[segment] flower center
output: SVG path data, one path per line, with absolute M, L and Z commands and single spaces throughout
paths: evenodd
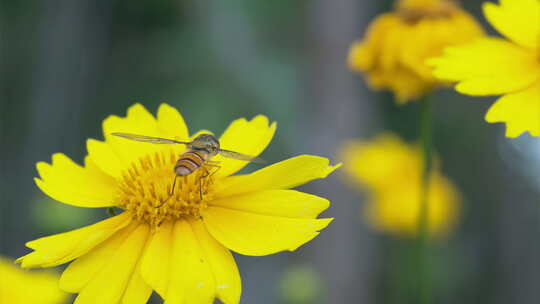
M 204 166 L 199 168 L 189 175 L 176 177 L 176 182 L 172 193 L 175 176 L 173 169 L 178 157 L 173 151 L 169 150 L 147 155 L 132 163 L 130 168 L 123 173 L 119 183 L 119 194 L 117 198 L 117 206 L 131 212 L 134 218 L 148 223 L 155 228 L 165 221 L 191 217 L 198 217 L 202 209 L 206 208 L 208 202 L 213 196 L 211 189 L 215 181 L 211 173 L 217 169 Z
M 401 18 L 406 22 L 413 23 L 425 18 L 437 19 L 442 18 L 448 18 L 455 12 L 458 7 L 458 4 L 456 0 L 398 0 L 396 3 L 396 9 Z

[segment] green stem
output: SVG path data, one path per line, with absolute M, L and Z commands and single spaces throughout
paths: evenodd
M 417 303 L 422 304 L 428 304 L 430 301 L 429 266 L 428 255 L 429 247 L 429 235 L 428 218 L 429 206 L 428 202 L 430 183 L 430 178 L 432 166 L 432 122 L 431 103 L 428 98 L 424 98 L 420 102 L 421 111 L 420 116 L 420 128 L 419 132 L 421 140 L 422 155 L 423 163 L 421 179 L 420 202 L 420 207 L 418 219 L 418 232 L 417 236 L 418 250 L 417 254 L 418 272 L 418 299 Z

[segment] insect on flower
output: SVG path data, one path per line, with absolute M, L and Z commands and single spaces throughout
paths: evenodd
M 215 298 L 225 304 L 240 304 L 242 285 L 239 271 L 231 251 L 244 255 L 261 256 L 284 251 L 293 251 L 316 237 L 334 219 L 317 217 L 331 205 L 327 199 L 292 189 L 313 180 L 325 178 L 341 165 L 330 165 L 330 159 L 311 155 L 301 155 L 270 165 L 247 174 L 236 174 L 249 162 L 220 156 L 230 154 L 216 148 L 222 147 L 250 155 L 259 156 L 270 143 L 277 126 L 262 114 L 250 119 L 240 118 L 233 121 L 213 143 L 209 150 L 200 134 L 210 134 L 206 131 L 190 132 L 180 112 L 167 104 L 159 105 L 156 117 L 139 103 L 128 108 L 124 117 L 112 115 L 103 121 L 104 141 L 91 139 L 87 141 L 88 152 L 83 167 L 61 153 L 54 154 L 50 163 L 40 162 L 36 166 L 39 174 L 36 183 L 44 193 L 59 201 L 76 206 L 90 208 L 112 207 L 118 209 L 119 214 L 82 228 L 51 236 L 46 236 L 27 243 L 33 251 L 17 260 L 23 268 L 51 267 L 71 262 L 63 272 L 59 284 L 61 290 L 78 294 L 75 303 L 90 304 L 146 303 L 154 290 L 167 304 L 194 303 L 214 303 Z M 219 171 L 201 180 L 206 170 L 215 171 L 206 161 L 190 174 L 177 178 L 175 194 L 160 209 L 154 208 L 170 196 L 174 174 L 173 170 L 181 152 L 193 151 L 206 160 L 219 161 Z M 145 144 L 115 136 L 112 132 L 125 132 L 155 136 L 160 139 L 147 141 L 169 144 Z M 189 141 L 177 143 L 165 138 Z
M 169 139 L 126 133 L 112 133 L 112 135 L 136 141 L 157 144 L 179 144 L 186 145 L 187 149 L 179 157 L 174 167 L 174 171 L 175 175 L 172 188 L 168 198 L 155 208 L 161 207 L 164 204 L 173 196 L 177 177 L 181 177 L 186 176 L 201 168 L 205 169 L 205 174 L 201 177 L 200 182 L 201 186 L 200 195 L 202 200 L 202 179 L 210 176 L 219 170 L 219 162 L 210 160 L 214 156 L 219 154 L 225 157 L 245 161 L 259 163 L 264 163 L 263 159 L 220 148 L 219 140 L 210 134 L 204 134 L 198 135 L 192 142 L 184 141 L 180 141 Z M 217 168 L 211 173 L 205 166 Z

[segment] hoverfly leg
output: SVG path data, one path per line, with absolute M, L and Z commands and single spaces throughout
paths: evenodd
M 216 164 L 220 163 L 216 161 L 212 161 L 213 164 L 208 164 L 207 162 L 206 166 L 216 168 L 218 168 L 210 173 L 207 172 L 209 171 L 206 171 L 207 173 L 208 174 L 203 177 L 206 178 L 207 182 L 209 181 L 209 178 L 213 176 L 213 175 L 222 167 Z
M 163 206 L 174 194 L 174 193 L 176 182 L 178 175 L 175 175 L 171 191 L 169 194 L 169 197 L 165 200 L 161 202 L 158 206 L 155 206 L 155 208 L 159 208 Z
M 218 168 L 212 172 L 208 177 L 211 177 L 221 169 L 221 166 L 217 165 L 209 165 L 212 167 Z M 218 163 L 220 162 L 215 162 Z
M 159 205 L 154 207 L 155 209 L 156 207 L 156 209 L 161 207 L 173 196 L 169 196 L 167 199 L 161 202 L 160 203 Z
M 200 200 L 203 200 L 202 185 L 202 176 L 199 180 L 200 186 Z
M 201 201 L 203 199 L 202 186 L 202 180 L 208 177 L 209 175 L 209 173 L 207 169 L 205 168 L 207 167 L 203 167 L 204 171 L 204 175 L 201 175 L 200 179 L 199 177 L 200 191 L 200 197 Z

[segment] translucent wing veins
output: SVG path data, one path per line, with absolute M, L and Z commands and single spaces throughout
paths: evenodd
M 265 163 L 265 161 L 261 158 L 254 156 L 247 155 L 232 151 L 228 150 L 220 150 L 219 154 L 225 157 L 240 160 L 252 162 L 257 163 Z
M 111 136 L 112 135 L 124 138 L 131 140 L 142 142 L 157 144 L 182 144 L 186 145 L 191 143 L 190 142 L 186 142 L 173 140 L 169 139 L 155 137 L 140 135 L 128 133 L 121 133 L 115 132 L 117 133 L 111 133 Z

